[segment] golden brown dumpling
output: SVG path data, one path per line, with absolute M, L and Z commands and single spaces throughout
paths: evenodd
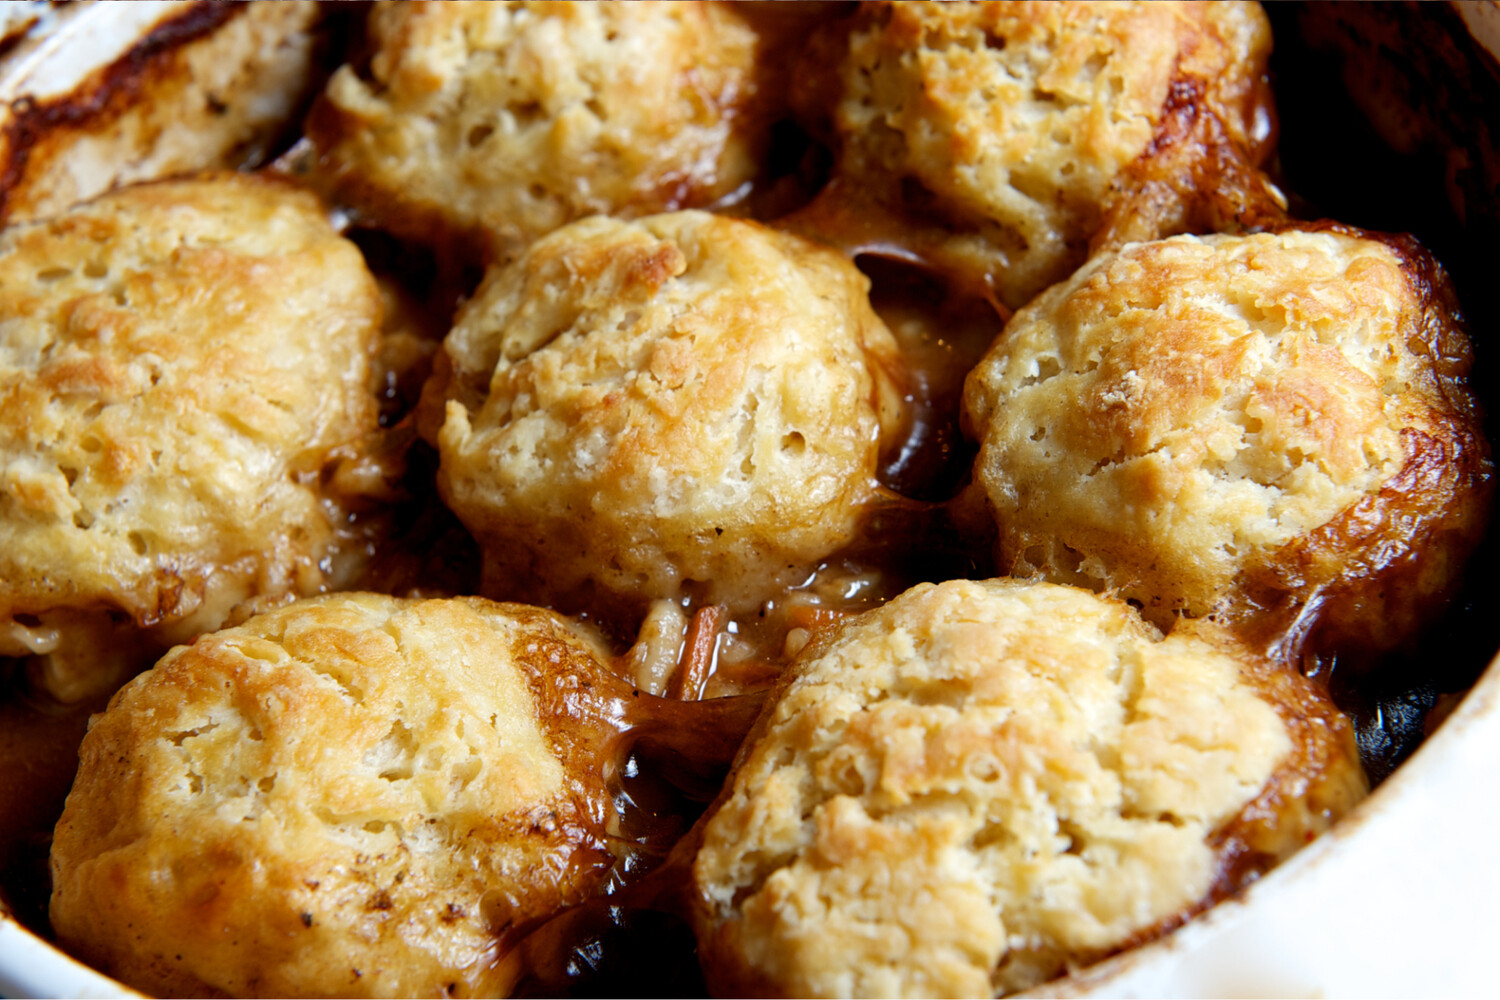
M 116 978 L 155 995 L 320 996 L 507 995 L 518 971 L 504 964 L 505 944 L 555 910 L 591 894 L 612 858 L 604 844 L 610 808 L 599 764 L 559 694 L 579 678 L 599 675 L 602 650 L 585 634 L 551 612 L 472 599 L 402 600 L 371 594 L 346 594 L 302 601 L 177 648 L 119 692 L 81 745 L 79 774 L 53 840 L 51 921 L 62 945 Z
M 1296 849 L 1360 800 L 1366 787 L 1348 724 L 1310 683 L 1244 651 L 1212 625 L 1163 638 L 1127 605 L 1074 588 L 1009 580 L 923 585 L 820 636 L 789 668 L 789 680 L 762 718 L 704 829 L 692 868 L 700 955 L 714 995 L 801 996 L 986 996 L 1025 988 L 1170 928 Z
M 766 125 L 756 110 L 755 35 L 729 5 L 706 3 L 383 3 L 371 14 L 370 31 L 375 53 L 367 79 L 345 66 L 334 76 L 308 127 L 322 158 L 320 169 L 365 216 L 407 238 L 435 241 L 446 232 L 483 235 L 503 257 L 566 222 L 594 213 L 637 215 L 708 204 L 736 190 L 754 175 Z
M 1259 608 L 1311 622 L 1321 614 L 1332 643 L 1385 647 L 1405 636 L 1456 582 L 1462 558 L 1482 531 L 1491 465 L 1468 389 L 1469 345 L 1455 318 L 1446 280 L 1430 257 L 1411 240 L 1370 238 L 1352 230 L 1325 228 L 1244 236 L 1182 237 L 1131 246 L 1096 260 L 1017 314 L 966 383 L 967 420 L 981 445 L 975 474 L 999 525 L 1001 565 L 1006 571 L 1108 590 L 1143 604 L 1146 616 L 1165 628 L 1175 615 L 1243 617 Z
M 438 373 L 424 395 L 424 432 L 440 448 L 442 496 L 482 543 L 489 590 L 507 596 L 540 584 L 556 598 L 593 586 L 614 600 L 637 602 L 685 594 L 752 608 L 782 587 L 803 580 L 819 560 L 849 543 L 873 495 L 881 440 L 895 430 L 897 414 L 883 369 L 894 366 L 895 341 L 867 302 L 868 280 L 841 254 L 753 223 L 689 211 L 628 222 L 597 217 L 569 225 L 536 242 L 513 266 L 492 269 L 445 342 Z
M 1192 175 L 1206 191 L 1188 192 L 1187 198 L 1212 197 L 1223 155 L 1255 161 L 1272 132 L 1265 69 L 1271 38 L 1265 15 L 1255 3 L 1169 3 L 893 2 L 866 4 L 857 18 L 838 69 L 831 125 L 839 150 L 834 182 L 845 199 L 869 199 L 906 219 L 905 239 L 945 270 L 958 271 L 989 288 L 1001 304 L 1014 309 L 1080 264 L 1111 203 L 1150 172 L 1148 160 L 1172 159 L 1171 175 Z M 1184 222 L 1153 201 L 1134 210 L 1165 227 Z
M 36 656 L 47 689 L 64 700 L 109 692 L 127 669 L 140 669 L 173 643 L 220 625 L 241 606 L 318 592 L 338 578 L 339 562 L 350 550 L 350 496 L 332 473 L 341 453 L 378 427 L 372 368 L 380 324 L 379 294 L 358 250 L 334 232 L 315 198 L 287 184 L 240 174 L 127 188 L 44 221 L 13 225 L 0 233 L 0 656 Z

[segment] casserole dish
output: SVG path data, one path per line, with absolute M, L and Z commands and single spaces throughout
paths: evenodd
M 1469 833 L 1497 819 L 1486 763 L 1500 747 L 1500 681 L 1491 669 L 1454 710 L 1446 723 L 1341 826 L 1266 879 L 1170 936 L 1043 989 L 1059 995 L 1211 995 L 1321 992 L 1328 995 L 1482 991 L 1482 970 L 1455 947 L 1487 923 L 1483 904 L 1500 885 L 1500 871 Z M 1495 44 L 1495 6 L 1458 5 L 1437 30 L 1465 32 L 1456 42 L 1480 47 L 1465 50 L 1468 79 L 1450 89 L 1472 96 L 1472 104 L 1450 95 L 1423 109 L 1432 124 L 1407 131 L 1414 174 L 1432 198 L 1416 198 L 1406 212 L 1362 214 L 1361 198 L 1376 199 L 1392 182 L 1382 168 L 1360 171 L 1378 179 L 1367 192 L 1346 184 L 1348 170 L 1319 173 L 1306 165 L 1325 156 L 1325 146 L 1354 141 L 1347 135 L 1318 135 L 1321 125 L 1341 119 L 1336 104 L 1283 99 L 1283 166 L 1289 187 L 1332 216 L 1372 228 L 1417 231 L 1456 274 L 1481 356 L 1475 384 L 1494 409 L 1483 331 L 1495 312 L 1477 277 L 1495 232 L 1492 182 L 1487 187 L 1485 136 L 1466 162 L 1447 115 L 1484 115 L 1476 80 L 1493 67 L 1483 64 L 1484 46 Z M 1383 691 L 1371 698 L 1361 724 L 1373 772 L 1397 764 L 1415 744 L 1433 706 L 1452 707 L 1451 696 L 1493 652 L 1495 641 L 1476 624 L 1494 612 L 1492 588 L 1474 585 L 1459 615 L 1460 650 L 1438 653 L 1456 665 L 1422 692 Z M 10 995 L 120 995 L 123 988 L 52 949 L 10 918 L 0 922 L 0 991 Z M 1298 31 L 1312 41 L 1328 23 L 1356 38 L 1361 25 L 1276 14 L 1278 37 L 1290 53 Z M 1294 78 L 1294 56 L 1283 54 L 1279 67 L 1282 93 L 1318 93 L 1317 83 Z M 1431 212 L 1458 200 L 1464 224 L 1433 225 Z M 1370 913 L 1386 913 L 1394 897 L 1396 915 L 1370 929 Z M 1418 82 L 1435 70 L 1420 63 L 1403 67 Z M 76 37 L 119 37 L 96 24 Z M 1416 705 L 1407 719 L 1393 718 L 1395 705 Z M 1473 559 L 1481 579 L 1490 544 Z M 1437 180 L 1424 171 L 1423 158 L 1439 164 Z M 1347 57 L 1319 52 L 1328 67 Z M 1412 94 L 1434 84 L 1413 82 Z M 1383 157 L 1371 145 L 1359 154 Z M 117 51 L 91 55 L 110 61 Z M 88 16 L 84 7 L 66 23 Z

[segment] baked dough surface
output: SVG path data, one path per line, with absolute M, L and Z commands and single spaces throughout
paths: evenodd
M 790 668 L 790 680 L 758 724 L 706 829 L 693 866 L 700 951 L 712 990 L 719 995 L 836 996 L 984 996 L 1026 988 L 1176 924 L 1240 878 L 1230 870 L 1244 852 L 1279 859 L 1357 802 L 1365 788 L 1350 730 L 1330 704 L 1300 677 L 1272 671 L 1213 629 L 1162 638 L 1127 606 L 1071 587 L 997 580 L 923 585 L 820 636 Z
M 949 224 L 948 257 L 985 273 L 999 300 L 1013 309 L 1078 266 L 1132 163 L 1170 152 L 1163 131 L 1183 100 L 1192 103 L 1194 116 L 1215 118 L 1225 139 L 1253 158 L 1270 133 L 1263 78 L 1271 40 L 1266 16 L 1254 3 L 897 3 L 867 4 L 839 72 L 840 99 L 832 118 L 840 144 L 838 176 L 862 194 L 905 206 L 918 225 Z
M 866 278 L 838 253 L 752 223 L 689 211 L 627 222 L 597 217 L 572 224 L 540 240 L 513 266 L 492 269 L 448 336 L 437 375 L 424 393 L 424 431 L 440 447 L 442 495 L 485 547 L 487 586 L 499 594 L 538 580 L 554 596 L 588 584 L 626 601 L 678 596 L 689 582 L 704 589 L 703 597 L 751 607 L 808 574 L 811 565 L 850 542 L 873 494 L 881 441 L 896 428 L 899 407 L 883 369 L 894 368 L 895 340 L 868 304 Z
M 1349 230 L 1293 230 L 1249 236 L 1180 237 L 1132 246 L 1095 260 L 1017 314 L 966 383 L 966 417 L 981 446 L 975 473 L 999 524 L 1002 569 L 1110 591 L 1142 603 L 1149 618 L 1165 628 L 1176 614 L 1240 613 L 1252 606 L 1325 603 L 1349 642 L 1393 642 L 1417 625 L 1423 605 L 1454 586 L 1463 557 L 1482 529 L 1490 464 L 1468 388 L 1469 346 L 1443 294 L 1447 279 L 1412 241 L 1380 241 Z
M 595 213 L 633 216 L 712 203 L 749 180 L 756 170 L 765 123 L 755 111 L 754 34 L 730 7 L 705 3 L 403 3 L 383 4 L 371 14 L 370 33 L 375 52 L 368 80 L 346 67 L 336 73 L 308 127 L 322 157 L 321 168 L 344 196 L 374 220 L 408 238 L 434 241 L 447 232 L 472 233 L 481 230 L 502 257 L 568 221 Z
M 344 594 L 299 602 L 177 648 L 119 692 L 83 742 L 79 774 L 54 838 L 52 922 L 61 942 L 111 975 L 155 995 L 366 996 L 507 995 L 511 983 L 490 967 L 503 937 L 590 893 L 611 859 L 604 847 L 602 779 L 578 773 L 539 706 L 532 678 L 597 673 L 599 649 L 557 615 L 478 599 L 402 600 L 373 594 Z
M 378 293 L 357 249 L 332 230 L 316 198 L 289 185 L 246 175 L 221 175 L 127 188 L 45 221 L 12 225 L 0 233 L 0 656 L 48 655 L 48 688 L 64 698 L 111 689 L 122 678 L 107 663 L 136 630 L 155 629 L 149 661 L 174 642 L 219 625 L 240 604 L 317 592 L 328 580 L 346 522 L 345 496 L 324 486 L 321 474 L 340 450 L 377 428 L 371 363 L 381 322 Z

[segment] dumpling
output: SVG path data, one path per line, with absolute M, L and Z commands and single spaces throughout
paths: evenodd
M 1388 648 L 1410 634 L 1457 584 L 1464 557 L 1482 533 L 1494 471 L 1466 378 L 1471 354 L 1445 277 L 1429 255 L 1410 239 L 1378 238 L 1341 227 L 1317 227 L 1246 236 L 1181 237 L 1130 246 L 1095 260 L 1017 314 L 966 383 L 966 418 L 981 447 L 974 474 L 998 525 L 1003 571 L 1110 591 L 1142 605 L 1146 617 L 1165 629 L 1175 616 L 1217 615 L 1238 623 L 1267 613 L 1299 641 L 1321 620 L 1319 644 L 1346 650 Z
M 286 183 L 251 176 L 224 175 L 125 188 L 47 220 L 12 225 L 0 233 L 0 656 L 31 657 L 48 692 L 67 701 L 110 692 L 128 672 L 146 666 L 172 644 L 218 626 L 256 603 L 273 604 L 331 586 L 366 541 L 350 521 L 380 477 L 361 485 L 335 472 L 379 421 L 373 370 L 381 317 L 380 296 L 357 248 L 336 234 L 315 197 Z
M 1126 604 L 1071 587 L 1003 579 L 920 585 L 875 611 L 842 622 L 817 638 L 789 668 L 788 679 L 759 722 L 699 836 L 692 872 L 700 956 L 714 996 L 986 996 L 1023 989 L 1170 929 L 1300 847 L 1359 801 L 1366 787 L 1349 725 L 1312 683 L 1251 654 L 1212 625 L 1163 637 Z
M 119 692 L 83 741 L 79 774 L 53 838 L 51 923 L 62 945 L 123 982 L 161 996 L 401 996 L 507 995 L 518 973 L 505 948 L 540 920 L 592 893 L 614 859 L 605 845 L 613 815 L 601 762 L 611 728 L 591 734 L 568 692 L 602 671 L 598 641 L 550 611 L 477 599 L 405 600 L 370 594 L 341 594 L 296 603 L 176 648 Z
M 843 204 L 856 230 L 845 242 L 870 229 L 1014 309 L 1084 262 L 1091 240 L 1108 224 L 1134 239 L 1153 237 L 1201 224 L 1194 214 L 1232 225 L 1235 211 L 1272 198 L 1251 166 L 1267 154 L 1273 130 L 1266 67 L 1272 37 L 1264 13 L 1253 3 L 1167 3 L 881 2 L 862 6 L 844 42 L 814 44 L 797 105 L 832 135 L 837 158 L 827 199 Z M 1124 219 L 1108 218 L 1129 199 Z
M 480 237 L 503 258 L 566 222 L 594 213 L 634 216 L 710 204 L 748 182 L 755 173 L 769 123 L 759 110 L 755 58 L 757 36 L 731 6 L 713 3 L 464 3 L 388 3 L 373 10 L 369 27 L 374 56 L 364 78 L 348 66 L 337 71 L 307 127 L 320 155 L 318 172 L 366 218 L 406 238 L 437 242 L 450 235 Z
M 876 471 L 882 445 L 898 430 L 901 405 L 890 372 L 896 370 L 895 340 L 868 304 L 868 281 L 845 256 L 751 222 L 691 211 L 626 221 L 595 217 L 566 226 L 535 243 L 515 265 L 493 268 L 450 332 L 421 405 L 423 432 L 440 451 L 439 489 L 484 548 L 486 592 L 500 597 L 541 591 L 569 605 L 690 597 L 752 609 L 783 587 L 803 581 L 820 560 L 851 542 L 877 493 Z

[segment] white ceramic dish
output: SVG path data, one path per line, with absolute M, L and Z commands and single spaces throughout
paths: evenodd
M 1078 976 L 1043 988 L 1038 995 L 1160 997 L 1310 996 L 1489 996 L 1497 991 L 1486 945 L 1500 925 L 1493 900 L 1500 898 L 1500 853 L 1490 849 L 1490 832 L 1500 827 L 1500 668 L 1498 659 L 1434 736 L 1341 825 L 1233 900 L 1223 903 L 1164 939 L 1106 961 Z M 0 109 L 21 94 L 51 92 L 74 85 L 94 65 L 109 61 L 172 9 L 172 4 L 107 4 L 91 14 L 82 3 L 60 16 L 46 4 L 0 3 L 0 31 L 37 17 L 46 37 L 14 48 L 0 67 Z M 131 997 L 140 995 L 78 963 L 28 931 L 0 907 L 0 996 Z M 1500 3 L 1456 4 L 1473 34 L 1493 52 L 1500 53 Z

